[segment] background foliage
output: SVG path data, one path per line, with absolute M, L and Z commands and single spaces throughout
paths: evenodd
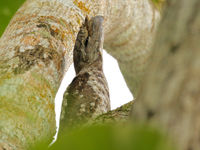
M 78 129 L 68 130 L 58 138 L 57 142 L 50 147 L 49 146 L 49 150 L 175 150 L 172 144 L 164 134 L 159 130 L 154 128 L 147 125 L 137 124 L 139 125 L 133 125 L 132 123 L 128 124 L 119 124 L 117 125 L 112 124 L 106 125 L 91 126 Z M 43 142 L 33 147 L 31 150 L 47 150 L 47 142 Z
M 3 32 L 8 24 L 10 20 L 17 10 L 23 3 L 26 0 L 0 0 L 0 38 L 1 36 L 3 33 Z

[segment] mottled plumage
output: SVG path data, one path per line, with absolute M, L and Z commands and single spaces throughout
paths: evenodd
M 74 78 L 72 82 L 67 89 L 64 95 L 63 100 L 61 119 L 61 128 L 64 127 L 79 124 L 77 123 L 82 123 L 86 122 L 90 119 L 95 117 L 110 110 L 110 106 L 109 91 L 106 79 L 103 72 L 102 65 L 103 32 L 103 17 L 99 16 L 95 16 L 89 21 L 86 16 L 85 22 L 81 27 L 77 37 L 74 49 L 74 65 L 76 73 L 76 77 Z

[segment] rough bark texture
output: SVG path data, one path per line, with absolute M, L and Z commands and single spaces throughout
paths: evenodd
M 90 16 L 101 15 L 105 16 L 105 26 L 106 46 L 112 55 L 118 58 L 120 65 L 126 64 L 124 71 L 126 79 L 132 91 L 137 84 L 131 84 L 132 80 L 136 83 L 139 73 L 143 68 L 142 64 L 148 57 L 148 51 L 152 41 L 152 34 L 155 29 L 155 25 L 157 21 L 156 12 L 148 0 L 82 0 L 27 0 L 23 6 L 18 11 L 10 23 L 0 40 L 0 123 L 0 142 L 3 148 L 8 146 L 12 149 L 23 149 L 26 145 L 35 141 L 40 137 L 45 136 L 52 136 L 55 132 L 54 98 L 64 73 L 68 68 L 72 61 L 72 51 L 75 41 L 76 34 L 86 15 Z M 130 77 L 128 73 L 132 74 Z M 130 62 L 134 59 L 134 62 Z M 133 72 L 131 68 L 134 68 Z
M 128 122 L 130 119 L 131 112 L 134 101 L 132 101 L 114 110 L 110 111 L 107 113 L 101 115 L 90 121 L 91 124 L 100 124 L 109 123 L 124 122 Z
M 79 126 L 84 123 L 88 122 L 92 118 L 94 118 L 101 114 L 108 112 L 110 109 L 110 102 L 108 85 L 105 76 L 103 72 L 103 55 L 102 57 L 103 41 L 104 36 L 103 33 L 103 16 L 96 16 L 88 20 L 87 16 L 84 23 L 81 27 L 76 40 L 74 49 L 73 53 L 74 67 L 76 72 L 76 76 L 68 87 L 66 92 L 64 93 L 62 109 L 61 121 L 60 128 L 61 130 L 66 127 L 72 127 Z
M 200 146 L 200 116 L 199 118 L 200 110 L 200 72 L 199 68 L 200 64 L 200 45 L 199 41 L 200 37 L 200 0 L 169 0 L 167 3 L 167 7 L 163 16 L 154 47 L 153 48 L 154 50 L 152 58 L 152 62 L 147 73 L 142 90 L 138 99 L 135 103 L 133 110 L 134 117 L 137 117 L 138 120 L 145 120 L 149 122 L 158 124 L 163 128 L 167 130 L 181 150 L 198 150 Z

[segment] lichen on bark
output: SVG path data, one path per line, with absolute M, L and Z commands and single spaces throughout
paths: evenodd
M 115 38 L 121 40 L 125 37 L 126 40 L 131 36 L 143 35 L 144 31 L 154 29 L 154 12 L 150 4 L 147 0 L 137 1 L 128 0 L 124 1 L 118 0 L 103 1 L 95 0 L 38 0 L 27 0 L 17 12 L 6 29 L 0 40 L 0 116 L 0 139 L 5 143 L 13 145 L 17 149 L 25 149 L 26 145 L 37 140 L 39 136 L 53 136 L 55 129 L 54 98 L 64 73 L 72 63 L 72 51 L 76 36 L 86 14 L 90 17 L 97 15 L 103 15 L 105 18 L 105 25 L 107 46 L 112 45 L 110 41 L 115 41 Z M 121 55 L 120 63 L 127 59 L 130 51 L 127 53 L 121 51 L 136 44 L 134 42 L 127 44 L 127 47 L 122 46 L 116 49 L 116 53 L 112 50 L 111 54 L 117 58 Z M 145 25 L 147 24 L 149 28 L 138 28 L 134 30 L 135 27 L 139 27 L 143 23 L 142 13 L 145 9 L 146 14 L 150 14 L 149 21 L 145 20 Z M 125 17 L 129 21 L 121 26 L 123 28 L 117 28 L 121 22 L 124 22 Z M 144 42 L 151 43 L 150 35 Z M 125 28 L 129 32 L 123 32 Z M 138 22 L 140 24 L 134 25 Z M 137 34 L 134 32 L 138 30 Z
M 100 115 L 94 119 L 93 118 L 90 122 L 90 124 L 98 124 L 111 123 L 122 122 L 126 122 L 130 121 L 131 112 L 134 102 L 135 101 L 132 101 L 128 103 L 123 105 L 120 107 L 114 110 L 110 111 L 107 113 Z

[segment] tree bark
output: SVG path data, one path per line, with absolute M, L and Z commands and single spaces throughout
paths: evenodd
M 90 124 L 98 124 L 111 123 L 122 122 L 126 122 L 130 121 L 130 119 L 132 107 L 134 103 L 134 101 L 132 101 L 114 110 L 110 111 L 107 113 L 100 115 L 94 119 L 93 118 L 90 122 Z
M 128 86 L 134 97 L 137 97 L 141 82 L 147 66 L 149 62 L 149 57 L 151 54 L 151 49 L 153 42 L 155 32 L 157 28 L 158 23 L 160 19 L 160 11 L 153 5 L 151 0 L 134 0 L 130 1 L 126 0 L 122 1 L 118 1 L 114 0 L 116 5 L 110 5 L 107 7 L 116 7 L 117 4 L 119 4 L 121 11 L 111 13 L 112 19 L 109 19 L 110 24 L 109 27 L 113 28 L 105 33 L 105 37 L 104 48 L 113 56 L 117 59 L 120 68 Z
M 145 51 L 142 47 L 137 49 L 138 55 L 134 55 L 134 60 L 141 59 L 140 54 L 146 59 L 146 51 L 152 42 L 151 34 L 154 31 L 157 18 L 153 7 L 148 0 L 108 0 L 86 0 L 64 0 L 60 1 L 56 0 L 27 0 L 24 4 L 18 11 L 10 23 L 0 40 L 0 121 L 0 144 L 2 149 L 24 149 L 29 143 L 33 143 L 41 137 L 46 136 L 51 137 L 55 132 L 54 98 L 64 73 L 68 68 L 72 61 L 72 51 L 74 44 L 76 35 L 86 15 L 90 17 L 97 15 L 103 15 L 105 18 L 105 38 L 106 44 L 112 55 L 118 58 L 121 64 L 126 64 L 126 59 L 132 61 L 133 57 L 128 57 L 132 50 L 127 47 L 140 47 L 143 43 L 145 46 Z M 130 36 L 141 37 L 147 34 L 149 38 L 139 38 L 129 40 Z M 111 40 L 123 46 L 117 49 L 118 45 L 111 44 Z M 125 76 L 128 81 L 132 80 L 133 75 L 129 78 L 128 74 Z M 134 90 L 133 85 L 129 82 L 129 87 Z M 119 40 L 124 42 L 117 42 L 116 37 Z M 136 65 L 134 69 L 139 70 Z M 143 68 L 141 64 L 138 68 Z M 136 64 L 143 61 L 139 60 Z M 116 50 L 114 51 L 111 47 Z
M 152 61 L 145 78 L 140 95 L 135 103 L 133 110 L 133 115 L 136 119 L 158 124 L 170 134 L 181 150 L 198 150 L 200 146 L 199 140 L 200 136 L 200 121 L 199 117 L 200 109 L 200 72 L 199 68 L 200 60 L 200 46 L 199 42 L 200 36 L 200 0 L 194 0 L 189 1 L 185 0 L 169 0 L 160 25 L 153 49 Z
M 86 123 L 89 120 L 98 116 L 99 115 L 110 111 L 110 101 L 108 85 L 105 76 L 103 72 L 103 55 L 102 57 L 103 49 L 103 41 L 104 37 L 103 30 L 103 16 L 96 16 L 90 19 L 90 20 L 86 17 L 85 21 L 81 27 L 76 39 L 75 46 L 73 52 L 74 67 L 76 72 L 76 75 L 71 83 L 68 87 L 64 94 L 63 99 L 61 116 L 60 121 L 60 130 L 61 130 L 67 127 L 76 127 Z

